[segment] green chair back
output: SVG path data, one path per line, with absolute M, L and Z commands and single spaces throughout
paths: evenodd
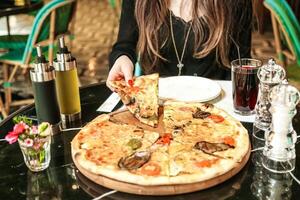
M 74 8 L 73 4 L 68 4 L 61 7 L 56 8 L 55 31 L 55 37 L 58 35 L 65 33 L 68 31 L 68 25 L 70 20 L 71 20 L 73 9 Z M 50 14 L 44 21 L 42 25 L 41 31 L 38 37 L 37 42 L 40 42 L 45 40 L 49 38 L 50 28 Z
M 114 0 L 109 0 L 109 5 L 110 3 L 111 7 L 115 8 L 116 6 L 116 1 Z
M 53 0 L 44 6 L 37 14 L 34 21 L 31 33 L 28 38 L 22 59 L 22 63 L 25 64 L 28 60 L 31 55 L 35 55 L 35 50 L 33 53 L 34 46 L 35 44 L 48 39 L 50 35 L 50 15 L 55 9 L 56 13 L 54 35 L 56 36 L 67 32 L 69 23 L 71 19 L 73 12 L 75 8 L 75 0 Z
M 285 0 L 264 0 L 264 5 L 273 13 L 280 25 L 285 36 L 286 41 L 287 40 L 289 48 L 295 56 L 297 64 L 300 66 L 300 25 L 298 21 L 291 8 Z

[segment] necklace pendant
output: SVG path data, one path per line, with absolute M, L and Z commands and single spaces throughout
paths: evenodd
M 179 72 L 178 71 L 178 76 L 182 75 L 181 74 L 181 71 L 184 66 L 184 64 L 180 62 L 177 64 L 177 65 Z

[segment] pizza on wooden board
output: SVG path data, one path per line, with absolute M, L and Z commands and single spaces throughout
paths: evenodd
M 159 74 L 154 74 L 136 77 L 132 80 L 127 83 L 123 80 L 111 81 L 109 83 L 116 91 L 119 95 L 121 99 L 124 104 L 133 115 L 142 122 L 153 127 L 157 126 L 158 120 L 158 106 L 159 108 L 158 101 L 158 86 Z
M 143 185 L 166 185 L 194 183 L 211 179 L 218 176 L 226 173 L 238 165 L 247 153 L 250 145 L 247 131 L 241 124 L 226 113 L 211 104 L 193 103 L 187 103 L 172 101 L 167 101 L 164 105 L 164 113 L 163 120 L 158 123 L 164 123 L 164 131 L 151 131 L 135 125 L 126 124 L 120 121 L 116 121 L 111 115 L 101 115 L 84 127 L 75 137 L 72 142 L 72 153 L 79 165 L 90 172 L 113 179 L 129 183 Z

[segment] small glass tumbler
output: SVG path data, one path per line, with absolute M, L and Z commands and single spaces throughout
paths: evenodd
M 22 152 L 26 166 L 32 171 L 35 172 L 41 171 L 45 169 L 49 166 L 51 158 L 50 145 L 51 147 L 51 137 L 50 135 L 46 137 L 40 137 L 32 139 L 28 138 L 24 139 L 23 141 L 19 139 L 18 142 Z
M 234 112 L 235 112 L 241 115 L 249 115 L 254 114 L 255 110 L 255 105 L 256 105 L 259 87 L 259 80 L 257 75 L 258 69 L 262 66 L 262 62 L 260 60 L 245 58 L 241 59 L 235 60 L 231 62 L 232 82 L 233 102 Z

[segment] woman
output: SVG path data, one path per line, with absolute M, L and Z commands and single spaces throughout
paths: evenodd
M 132 78 L 133 70 L 138 56 L 141 65 L 145 74 L 159 72 L 161 76 L 190 75 L 200 76 L 215 79 L 230 79 L 230 61 L 238 58 L 238 47 L 240 52 L 240 57 L 250 57 L 251 43 L 251 29 L 252 9 L 251 0 L 123 0 L 119 31 L 117 42 L 114 45 L 109 59 L 111 69 L 109 73 L 108 80 L 114 80 L 124 77 L 127 82 Z

